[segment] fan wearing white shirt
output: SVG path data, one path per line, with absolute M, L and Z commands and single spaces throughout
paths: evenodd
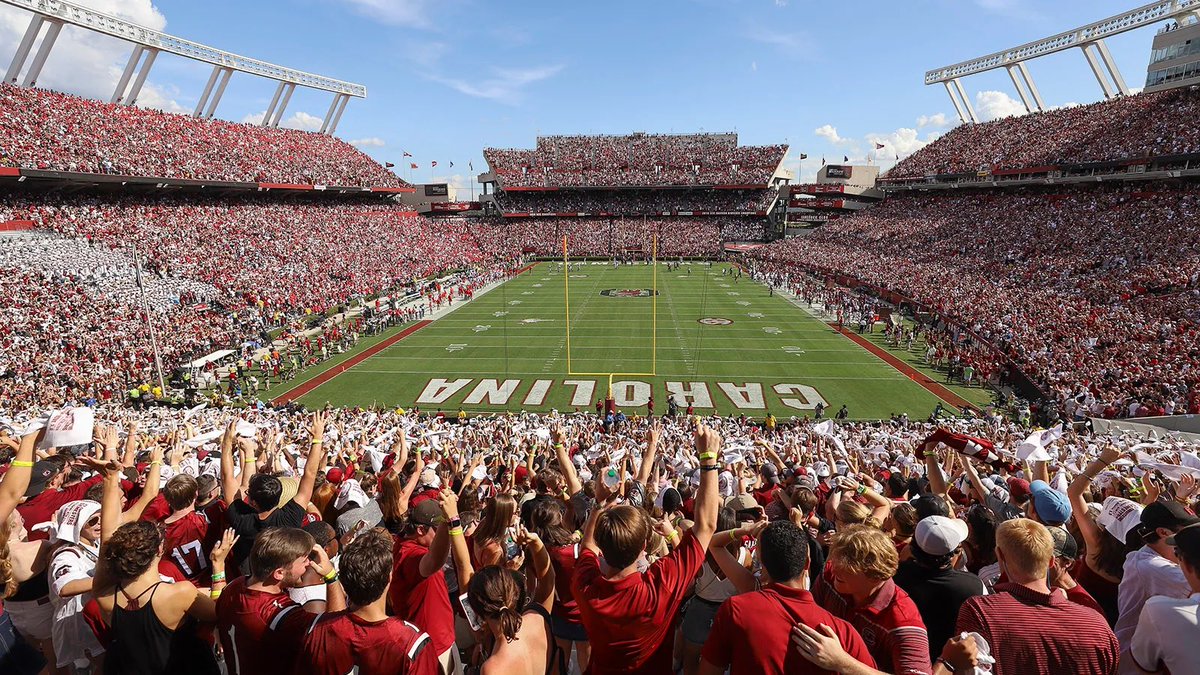
M 1200 633 L 1200 523 L 1184 528 L 1165 542 L 1173 547 L 1181 569 L 1193 593 L 1185 599 L 1159 596 L 1147 600 L 1141 612 L 1131 646 L 1131 656 L 1134 663 L 1141 671 L 1148 673 L 1169 672 L 1173 675 L 1200 675 L 1200 661 L 1196 658 L 1194 641 Z

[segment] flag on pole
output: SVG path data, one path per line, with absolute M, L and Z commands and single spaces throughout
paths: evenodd
M 808 155 L 804 153 L 800 153 L 799 158 L 801 160 L 807 159 L 808 157 Z
M 473 171 L 473 161 L 469 161 L 469 170 Z
M 412 154 L 406 151 L 404 151 L 403 154 L 404 157 L 412 157 Z
M 385 162 L 385 168 L 392 168 L 396 165 L 393 163 L 389 162 Z
M 822 166 L 825 166 L 826 162 L 825 158 L 823 156 L 822 158 Z
M 874 143 L 876 149 L 883 149 L 886 145 L 878 142 Z
M 451 161 L 449 163 L 449 168 L 453 168 L 454 167 L 454 163 L 455 162 Z
M 846 156 L 844 155 L 843 161 L 846 162 L 850 161 L 849 160 L 848 156 Z
M 431 161 L 431 168 L 433 168 L 437 166 L 437 161 Z
M 410 168 L 413 169 L 417 169 L 418 167 L 419 166 L 415 163 L 410 163 Z

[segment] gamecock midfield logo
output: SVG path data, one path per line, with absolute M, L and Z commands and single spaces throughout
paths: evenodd
M 624 298 L 633 297 L 649 297 L 657 293 L 650 289 L 605 289 L 600 292 L 601 295 L 611 297 L 620 297 Z
M 698 320 L 699 323 L 706 325 L 718 326 L 723 325 L 730 325 L 734 322 L 730 319 L 719 317 L 706 317 Z

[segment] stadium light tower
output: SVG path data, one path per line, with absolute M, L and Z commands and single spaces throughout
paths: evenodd
M 979 123 L 960 78 L 1000 68 L 1006 68 L 1027 112 L 1045 110 L 1045 105 L 1025 63 L 1039 57 L 1073 48 L 1080 48 L 1106 99 L 1127 96 L 1130 92 L 1104 40 L 1109 37 L 1167 20 L 1184 18 L 1190 15 L 1200 19 L 1200 0 L 1159 0 L 1096 22 L 1009 49 L 928 71 L 925 75 L 925 85 L 943 83 L 961 121 L 965 123 Z
M 30 11 L 33 15 L 6 71 L 4 82 L 34 87 L 64 25 L 68 24 L 133 43 L 133 50 L 110 100 L 113 104 L 134 105 L 160 52 L 166 52 L 211 65 L 213 69 L 193 113 L 194 118 L 212 118 L 233 73 L 237 71 L 269 79 L 278 83 L 270 105 L 261 122 L 262 126 L 277 127 L 297 86 L 334 93 L 334 98 L 322 124 L 321 133 L 333 134 L 350 98 L 366 98 L 366 86 L 301 71 L 224 51 L 161 32 L 63 0 L 0 0 L 5 4 Z M 48 26 L 23 78 L 19 79 L 43 27 Z

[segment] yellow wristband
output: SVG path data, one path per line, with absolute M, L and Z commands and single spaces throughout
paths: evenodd
M 160 461 L 153 461 L 149 463 L 149 466 L 154 466 L 163 464 L 162 463 L 161 459 Z
M 338 577 L 338 570 L 335 568 L 328 573 L 321 576 L 327 582 L 331 582 Z
M 449 530 L 449 534 L 452 536 L 463 536 L 463 529 L 460 527 L 456 527 Z
M 15 460 L 11 462 L 11 468 L 31 468 L 34 466 L 34 462 L 28 461 Z
M 318 440 L 315 440 L 310 441 L 311 446 L 312 445 L 319 445 L 323 444 L 323 440 L 316 439 Z
M 667 538 L 671 541 L 678 542 L 680 538 L 678 531 L 672 530 Z
M 705 452 L 698 455 L 701 460 L 711 459 L 715 459 L 717 455 L 715 452 Z
M 223 589 L 212 589 L 209 594 L 211 599 L 218 599 Z

